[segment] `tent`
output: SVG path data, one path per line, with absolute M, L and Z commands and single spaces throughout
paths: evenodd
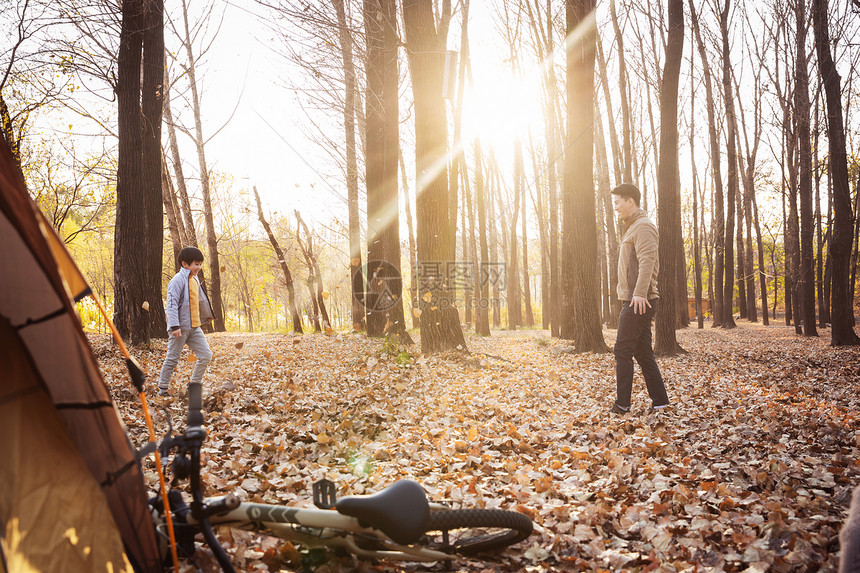
M 29 196 L 6 143 L 0 137 L 0 485 L 0 573 L 26 571 L 76 572 L 97 571 L 162 571 L 161 563 L 143 479 L 136 455 L 86 339 L 73 303 L 91 291 L 62 243 Z

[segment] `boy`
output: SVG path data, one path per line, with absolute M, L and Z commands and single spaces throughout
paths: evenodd
M 197 358 L 189 384 L 202 384 L 202 378 L 212 358 L 212 354 L 201 326 L 214 317 L 210 304 L 196 276 L 203 266 L 203 253 L 195 247 L 184 247 L 177 257 L 182 267 L 169 282 L 165 309 L 169 336 L 167 352 L 158 382 L 158 396 L 167 396 L 173 371 L 178 362 L 183 348 L 186 344 Z

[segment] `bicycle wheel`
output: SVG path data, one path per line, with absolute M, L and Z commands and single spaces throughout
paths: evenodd
M 533 525 L 528 516 L 518 512 L 495 509 L 438 509 L 430 512 L 425 530 L 425 543 L 429 546 L 435 545 L 440 551 L 469 555 L 501 549 L 527 538 L 532 533 Z M 442 535 L 431 535 L 431 532 L 438 532 Z

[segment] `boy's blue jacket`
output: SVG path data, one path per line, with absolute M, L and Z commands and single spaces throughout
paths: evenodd
M 167 331 L 172 331 L 178 327 L 183 330 L 191 330 L 191 316 L 189 304 L 189 292 L 188 294 L 190 269 L 182 267 L 171 280 L 168 285 L 165 309 L 167 326 Z M 205 293 L 196 277 L 193 278 L 199 290 L 199 304 L 201 325 L 214 318 L 214 314 Z

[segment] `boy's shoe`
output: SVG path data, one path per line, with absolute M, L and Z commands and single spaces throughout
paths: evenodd
M 617 414 L 621 415 L 626 414 L 630 411 L 626 410 L 621 407 L 616 403 L 614 403 L 612 407 L 609 411 L 609 412 L 613 414 Z
M 167 389 L 163 389 L 159 388 L 157 395 L 157 396 L 162 397 L 169 397 L 169 390 Z
M 649 408 L 648 413 L 649 414 L 653 414 L 657 412 L 663 412 L 667 411 L 669 404 L 670 403 L 665 403 L 667 404 L 657 405 L 653 405 Z

